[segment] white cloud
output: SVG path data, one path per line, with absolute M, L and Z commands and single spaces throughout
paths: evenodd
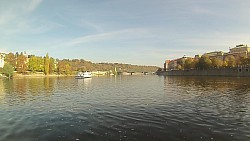
M 0 1 L 0 21 L 0 25 L 3 27 L 0 27 L 0 29 L 3 28 L 7 28 L 2 26 L 8 26 L 12 24 L 18 24 L 20 20 L 21 22 L 25 16 L 33 11 L 39 6 L 42 1 L 43 0 L 24 0 L 22 1 L 10 1 L 12 2 L 6 1 Z M 14 28 L 16 27 L 11 27 Z
M 219 15 L 219 13 L 211 10 L 212 9 L 205 8 L 200 6 L 196 6 L 192 8 L 192 9 L 194 13 L 199 14 L 205 16 L 203 15 L 217 16 Z
M 114 31 L 103 33 L 102 33 L 91 35 L 84 36 L 73 39 L 70 41 L 64 44 L 64 45 L 68 46 L 72 46 L 77 45 L 83 43 L 90 42 L 94 42 L 102 40 L 106 40 L 110 39 L 115 40 L 121 38 L 130 38 L 132 36 L 141 35 L 141 36 L 148 32 L 144 29 L 123 29 L 125 30 Z
M 1 14 L 0 15 L 0 25 L 5 25 L 9 22 L 14 19 L 18 16 L 18 13 L 16 11 L 7 9 L 5 10 L 0 10 Z
M 87 27 L 91 29 L 93 29 L 98 32 L 104 32 L 103 28 L 97 24 L 95 23 L 84 20 L 81 20 L 79 26 L 87 28 L 85 27 Z
M 2 38 L 9 39 L 18 36 L 26 34 L 31 34 L 31 35 L 35 34 L 39 34 L 47 32 L 59 27 L 63 27 L 64 26 L 56 22 L 44 20 L 37 17 L 32 16 L 32 12 L 37 9 L 40 4 L 41 4 L 42 0 L 23 0 L 22 2 L 20 1 L 16 1 L 12 3 L 10 2 L 0 2 L 0 5 L 9 5 L 5 7 L 2 6 L 0 10 L 0 31 L 4 37 L 0 37 Z
M 27 11 L 30 12 L 34 11 L 39 5 L 42 1 L 43 0 L 32 0 L 29 4 L 27 8 Z

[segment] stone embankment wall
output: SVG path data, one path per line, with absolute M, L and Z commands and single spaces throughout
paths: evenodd
M 250 68 L 226 68 L 222 69 L 217 69 L 199 70 L 194 69 L 188 70 L 174 70 L 158 72 L 157 74 L 159 75 L 170 76 L 224 76 L 241 77 L 246 77 L 244 76 L 250 77 Z

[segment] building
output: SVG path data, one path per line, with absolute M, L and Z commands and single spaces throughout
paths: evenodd
M 195 55 L 194 59 L 197 60 L 199 60 L 201 57 L 201 55 L 197 54 L 199 55 Z
M 171 60 L 165 60 L 164 67 L 164 71 L 168 70 L 168 64 L 169 64 Z
M 5 60 L 5 54 L 1 53 L 0 54 L 0 68 L 3 68 L 5 63 L 4 58 Z
M 191 58 L 189 57 L 183 56 L 183 57 L 173 60 L 166 60 L 164 64 L 164 70 L 166 68 L 166 70 L 173 70 L 180 69 L 184 67 L 185 61 L 187 58 Z M 165 66 L 166 63 L 166 67 Z
M 245 58 L 250 57 L 250 47 L 247 46 L 247 45 L 239 44 L 241 45 L 236 45 L 236 47 L 232 48 L 230 48 L 230 50 L 228 54 L 228 55 L 232 55 L 236 58 L 244 57 Z
M 250 47 L 246 46 L 248 45 L 239 44 L 241 45 L 236 45 L 236 47 L 232 48 L 230 48 L 230 53 L 246 53 L 250 52 Z
M 177 59 L 173 60 L 170 60 L 168 64 L 167 65 L 167 70 L 173 70 L 177 68 Z
M 203 54 L 204 55 L 208 56 L 210 59 L 218 59 L 222 61 L 223 61 L 224 57 L 224 55 L 225 53 L 221 51 L 214 51 L 212 52 L 211 52 Z
M 211 59 L 218 59 L 222 61 L 225 61 L 227 57 L 233 57 L 237 60 L 241 59 L 242 58 L 250 58 L 250 47 L 249 47 L 246 45 L 240 44 L 235 46 L 237 47 L 229 48 L 229 52 L 226 53 L 221 51 L 215 51 L 206 53 L 202 55 L 202 56 L 206 55 L 207 56 Z M 183 67 L 183 64 L 185 64 L 185 60 L 190 57 L 182 56 L 184 57 L 172 60 L 166 60 L 164 64 L 164 70 L 172 70 L 179 69 Z M 195 55 L 194 59 L 193 57 L 192 59 L 197 61 L 198 60 L 199 60 L 201 56 L 200 55 Z

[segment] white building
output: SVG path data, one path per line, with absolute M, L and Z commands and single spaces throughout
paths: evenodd
M 5 63 L 4 61 L 5 55 L 4 54 L 0 54 L 0 68 L 3 68 Z

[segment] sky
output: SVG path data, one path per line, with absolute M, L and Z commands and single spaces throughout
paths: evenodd
M 65 58 L 72 59 L 76 58 L 88 60 L 96 63 L 100 62 L 123 63 L 142 65 L 152 65 L 162 67 L 165 60 L 178 58 L 185 55 L 193 57 L 194 55 L 212 51 L 221 51 L 228 52 L 230 47 L 234 47 L 239 44 L 250 44 L 250 0 L 0 0 L 0 52 L 25 52 L 39 56 L 43 56 L 47 53 L 52 57 L 61 59 Z

